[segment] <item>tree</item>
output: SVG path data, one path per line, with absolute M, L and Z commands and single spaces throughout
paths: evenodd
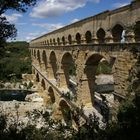
M 17 34 L 17 31 L 14 25 L 9 23 L 4 15 L 3 15 L 6 11 L 12 9 L 10 10 L 15 10 L 21 12 L 26 12 L 29 6 L 34 6 L 36 4 L 36 0 L 0 0 L 0 45 L 1 43 L 0 47 L 3 47 L 5 42 L 8 38 L 15 38 Z
M 4 40 L 7 40 L 10 36 L 10 38 L 14 38 L 16 35 L 17 31 L 14 25 L 9 23 L 6 19 L 5 17 L 0 17 L 0 44 L 1 46 L 0 47 L 2 47 L 4 42 L 6 41 Z

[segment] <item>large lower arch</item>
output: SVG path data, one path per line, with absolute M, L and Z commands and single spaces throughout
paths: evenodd
M 40 66 L 41 63 L 40 52 L 40 51 L 38 49 L 37 54 L 37 58 Z
M 98 66 L 98 65 L 100 62 L 104 57 L 102 55 L 98 54 L 94 54 L 90 56 L 87 60 L 85 64 L 85 66 L 84 73 L 87 80 L 84 84 L 85 84 L 85 87 L 84 87 L 86 90 L 88 96 L 90 96 L 87 98 L 90 98 L 90 103 L 91 101 L 92 105 L 94 104 L 94 100 L 95 84 L 95 79 L 96 73 Z
M 49 87 L 48 92 L 48 94 L 50 98 L 51 103 L 54 104 L 55 102 L 55 97 L 54 92 L 52 88 L 53 87 Z
M 72 116 L 70 107 L 65 100 L 62 99 L 59 104 L 63 117 L 65 123 L 71 125 L 72 125 Z
M 36 59 L 36 50 L 34 48 L 34 56 Z
M 140 42 L 140 21 L 137 21 L 134 27 L 135 39 L 136 42 Z
M 61 62 L 63 71 L 64 71 L 65 78 L 66 82 L 65 82 L 67 87 L 69 88 L 70 86 L 70 82 L 69 81 L 73 76 L 74 78 L 76 74 L 75 69 L 75 64 L 71 54 L 69 53 L 65 53 L 62 58 Z
M 49 74 L 51 79 L 56 79 L 57 66 L 57 62 L 56 55 L 54 51 L 53 50 L 50 54 L 49 60 L 50 62 L 50 67 Z
M 46 53 L 47 52 L 43 51 L 42 58 L 45 68 L 46 70 L 47 68 L 47 58 Z

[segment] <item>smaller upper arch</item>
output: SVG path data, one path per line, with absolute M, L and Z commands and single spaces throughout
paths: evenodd
M 112 30 L 112 35 L 114 43 L 115 42 L 121 42 L 124 29 L 124 27 L 122 25 L 118 24 L 117 24 L 112 28 L 111 32 Z
M 62 40 L 62 44 L 65 45 L 65 37 L 63 35 Z
M 81 44 L 81 34 L 79 33 L 77 33 L 75 39 L 76 37 L 76 40 L 77 44 Z
M 55 46 L 56 43 L 55 38 L 53 38 L 53 43 Z
M 49 47 L 49 40 L 47 40 L 47 44 Z
M 72 44 L 72 37 L 69 33 L 68 38 L 68 43 L 71 44 Z
M 52 45 L 52 39 L 50 39 L 50 45 Z
M 58 36 L 57 40 L 57 44 L 60 45 L 60 38 Z
M 105 43 L 105 36 L 106 34 L 104 29 L 103 28 L 99 28 L 101 29 L 98 29 L 97 33 L 96 33 L 98 40 L 99 43 Z
M 92 36 L 91 31 L 88 31 L 85 33 L 86 43 L 91 43 L 92 41 Z

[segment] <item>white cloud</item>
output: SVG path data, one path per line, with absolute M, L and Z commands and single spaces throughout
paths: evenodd
M 69 23 L 74 23 L 80 20 L 76 18 L 74 19 Z
M 125 6 L 129 4 L 130 3 L 121 3 L 117 2 L 119 3 L 114 3 L 113 6 L 115 8 L 117 8 Z
M 87 2 L 91 2 L 98 3 L 101 1 L 99 0 L 43 0 L 39 2 L 37 6 L 33 8 L 33 10 L 30 14 L 31 17 L 42 18 L 54 17 L 59 16 L 64 13 L 72 11 L 78 8 L 83 7 L 85 6 Z
M 59 23 L 55 24 L 43 23 L 33 23 L 32 25 L 41 27 L 47 29 L 47 31 L 52 31 L 60 28 L 64 26 L 63 24 Z
M 9 22 L 14 23 L 16 23 L 20 17 L 23 17 L 21 16 L 23 15 L 14 13 L 10 15 L 3 14 L 3 16 L 5 16 Z
M 39 32 L 35 32 L 29 33 L 27 34 L 24 40 L 28 41 L 28 42 L 46 33 L 47 32 L 43 32 L 37 31 Z

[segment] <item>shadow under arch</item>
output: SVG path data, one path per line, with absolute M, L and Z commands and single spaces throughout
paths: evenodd
M 50 54 L 49 60 L 50 62 L 51 69 L 52 71 L 51 78 L 56 79 L 57 66 L 57 62 L 56 55 L 54 51 L 53 50 Z
M 119 42 L 120 43 L 122 39 L 124 28 L 122 25 L 118 24 L 116 24 L 112 29 L 112 33 L 113 41 L 115 42 Z
M 75 39 L 76 37 L 76 40 L 77 44 L 81 44 L 81 37 L 80 33 L 77 33 Z
M 96 34 L 98 39 L 98 41 L 101 45 L 101 43 L 105 43 L 105 36 L 106 34 L 103 28 L 100 28 L 97 32 Z
M 39 75 L 37 72 L 36 77 L 36 82 L 40 82 Z
M 47 69 L 47 58 L 46 53 L 47 52 L 43 51 L 42 58 L 43 61 L 45 66 L 45 69 Z
M 90 31 L 88 31 L 85 33 L 86 43 L 91 43 L 92 41 L 92 35 Z
M 140 42 L 140 21 L 137 21 L 135 25 L 134 26 L 135 39 L 136 42 Z
M 39 49 L 37 52 L 37 57 L 39 64 L 41 64 L 40 53 Z
M 34 50 L 34 56 L 36 59 L 36 50 Z
M 56 103 L 55 102 L 55 97 L 54 92 L 52 88 L 53 87 L 49 87 L 48 92 L 48 94 L 50 98 L 52 104 Z
M 95 86 L 95 80 L 96 72 L 99 62 L 100 64 L 101 59 L 105 58 L 101 55 L 99 54 L 94 54 L 90 56 L 87 60 L 85 64 L 85 67 L 84 72 L 87 78 L 88 86 L 91 98 L 92 104 L 93 106 L 94 102 L 94 98 Z
M 59 104 L 63 117 L 65 123 L 69 125 L 72 125 L 72 116 L 70 107 L 65 100 L 62 99 Z
M 68 43 L 71 44 L 72 44 L 72 37 L 69 33 L 68 38 Z
M 65 78 L 66 82 L 66 85 L 69 89 L 70 85 L 70 81 L 69 81 L 71 77 L 75 77 L 76 74 L 75 69 L 76 71 L 75 64 L 75 63 L 73 59 L 71 54 L 68 52 L 64 54 L 61 61 L 63 71 L 64 71 Z
M 43 80 L 42 78 L 41 85 L 43 88 L 43 90 L 46 90 L 46 87 L 44 79 Z

